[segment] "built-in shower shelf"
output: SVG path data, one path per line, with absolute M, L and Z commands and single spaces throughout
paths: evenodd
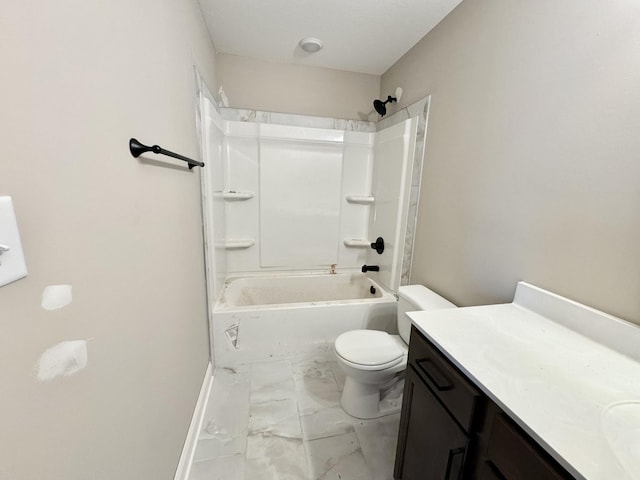
M 254 192 L 246 191 L 233 191 L 229 191 L 215 192 L 217 196 L 222 196 L 223 199 L 227 201 L 241 201 L 250 199 L 254 197 Z
M 369 195 L 363 195 L 354 194 L 350 195 L 347 195 L 346 198 L 347 202 L 351 203 L 360 204 L 370 204 L 374 203 L 375 199 L 373 196 Z
M 370 242 L 368 240 L 362 239 L 355 239 L 347 238 L 343 240 L 344 244 L 346 247 L 357 248 L 365 248 L 370 246 Z
M 255 239 L 229 239 L 224 242 L 224 248 L 233 250 L 236 249 L 244 249 L 249 248 L 255 244 Z

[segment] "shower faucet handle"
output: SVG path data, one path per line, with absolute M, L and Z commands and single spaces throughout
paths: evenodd
M 379 266 L 373 265 L 365 265 L 367 264 L 363 265 L 361 270 L 364 274 L 365 273 L 369 271 L 373 271 L 378 272 L 379 270 Z
M 378 237 L 375 243 L 371 243 L 370 245 L 372 249 L 376 250 L 377 254 L 382 254 L 384 251 L 384 241 L 382 237 Z

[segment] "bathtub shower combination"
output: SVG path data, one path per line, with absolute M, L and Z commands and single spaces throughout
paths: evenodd
M 315 274 L 311 275 L 269 276 L 230 279 L 225 285 L 222 293 L 213 310 L 213 338 L 216 365 L 220 367 L 232 367 L 239 364 L 281 358 L 304 353 L 325 353 L 339 334 L 356 329 L 372 329 L 392 332 L 395 328 L 396 297 L 385 291 L 377 284 L 363 274 Z
M 341 333 L 362 328 L 396 333 L 397 288 L 408 280 L 424 147 L 428 98 L 389 117 L 378 124 L 227 109 L 219 112 L 203 87 L 200 100 L 202 147 L 208 168 L 202 174 L 208 296 L 210 300 L 210 331 L 214 367 L 219 368 L 308 354 L 333 355 L 333 343 Z M 378 236 L 384 238 L 384 252 L 378 252 L 370 246 Z M 379 271 L 360 273 L 363 264 L 379 267 Z

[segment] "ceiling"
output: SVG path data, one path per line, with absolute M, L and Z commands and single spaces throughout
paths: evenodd
M 457 6 L 463 0 L 210 0 L 199 0 L 212 39 L 218 53 L 237 55 L 277 62 L 292 63 L 380 75 L 384 72 Z M 325 47 L 317 53 L 310 54 L 303 51 L 298 45 L 298 41 L 305 37 L 317 37 L 323 41 Z

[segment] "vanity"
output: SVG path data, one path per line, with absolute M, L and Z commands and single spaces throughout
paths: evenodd
M 565 480 L 640 480 L 640 327 L 520 281 L 513 303 L 408 314 L 413 321 L 394 474 L 395 480 Z

